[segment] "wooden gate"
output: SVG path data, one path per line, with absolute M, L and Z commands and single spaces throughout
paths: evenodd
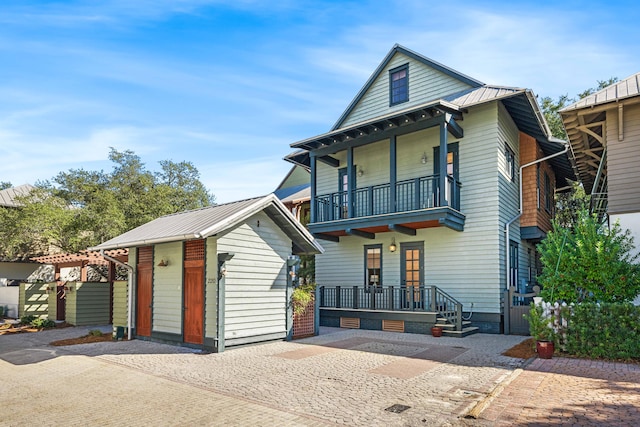
M 66 320 L 66 294 L 64 288 L 64 281 L 56 284 L 56 321 L 62 321 Z
M 529 313 L 532 299 L 539 294 L 540 288 L 536 285 L 531 293 L 522 293 L 516 292 L 516 287 L 512 287 L 507 291 L 505 293 L 505 312 L 509 314 L 505 318 L 505 334 L 524 335 L 529 335 L 529 324 L 524 315 Z

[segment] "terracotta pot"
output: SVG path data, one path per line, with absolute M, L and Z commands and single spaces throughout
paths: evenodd
M 442 335 L 443 330 L 441 327 L 433 326 L 431 329 L 432 336 L 437 337 L 441 337 Z
M 551 359 L 553 355 L 555 349 L 553 341 L 536 341 L 536 350 L 540 358 L 545 359 Z

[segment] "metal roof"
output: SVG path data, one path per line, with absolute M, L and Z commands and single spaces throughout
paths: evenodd
M 205 238 L 223 232 L 232 228 L 256 213 L 263 211 L 292 239 L 296 253 L 321 253 L 323 249 L 308 232 L 290 213 L 275 195 L 271 194 L 263 197 L 254 198 L 163 216 L 94 247 L 88 250 L 99 250 L 143 246 L 161 243 Z
M 560 113 L 589 107 L 593 107 L 612 102 L 617 102 L 623 99 L 634 97 L 640 95 L 640 72 L 628 77 L 586 97 L 560 110 Z
M 640 95 L 640 73 L 636 73 L 578 101 L 560 110 L 563 124 L 568 136 L 572 151 L 572 160 L 585 190 L 590 195 L 594 189 L 594 185 L 598 184 L 596 176 L 607 176 L 606 160 L 606 128 L 607 110 L 638 102 Z
M 333 145 L 349 139 L 356 140 L 360 137 L 369 137 L 372 133 L 372 129 L 377 130 L 386 127 L 386 123 L 393 124 L 396 128 L 425 120 L 445 111 L 462 115 L 467 108 L 494 101 L 501 101 L 513 119 L 519 130 L 536 138 L 546 156 L 561 151 L 564 147 L 562 141 L 552 137 L 542 113 L 539 108 L 535 96 L 531 90 L 522 88 L 495 86 L 486 85 L 478 88 L 474 88 L 453 94 L 443 99 L 428 102 L 411 108 L 375 118 L 310 138 L 291 144 L 293 148 L 303 148 L 288 155 L 285 160 L 308 167 L 309 163 L 309 150 Z M 561 186 L 569 185 L 567 180 L 575 180 L 574 170 L 567 156 L 560 156 L 550 160 Z
M 22 205 L 15 200 L 16 196 L 17 197 L 27 196 L 35 187 L 29 184 L 24 184 L 22 185 L 2 190 L 0 190 L 0 206 L 11 207 L 16 207 Z
M 273 192 L 283 203 L 293 202 L 299 199 L 304 196 L 305 191 L 310 194 L 310 182 L 302 184 L 296 186 L 279 189 Z
M 310 200 L 311 193 L 310 188 L 310 183 L 294 187 L 296 191 L 289 194 L 280 198 L 283 203 L 292 203 L 308 201 Z

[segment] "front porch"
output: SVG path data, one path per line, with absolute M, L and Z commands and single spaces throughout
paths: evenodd
M 339 286 L 331 287 L 319 286 L 317 296 L 320 313 L 320 326 L 328 326 L 428 334 L 432 326 L 441 326 L 445 335 L 462 337 L 475 333 L 479 329 L 463 319 L 462 304 L 435 286 L 405 287 L 379 287 Z

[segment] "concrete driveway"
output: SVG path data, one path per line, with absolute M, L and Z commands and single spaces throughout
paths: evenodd
M 323 329 L 321 336 L 293 342 L 274 342 L 229 350 L 220 354 L 204 354 L 188 349 L 141 341 L 115 342 L 59 347 L 47 345 L 53 340 L 84 335 L 90 328 L 69 328 L 30 334 L 0 336 L 0 425 L 215 425 L 304 426 L 345 425 L 364 426 L 501 425 L 531 422 L 530 414 L 521 419 L 514 417 L 513 405 L 522 412 L 524 399 L 514 400 L 514 390 L 530 390 L 536 380 L 535 371 L 522 371 L 525 361 L 499 355 L 506 349 L 522 341 L 524 337 L 479 334 L 462 339 L 357 330 Z M 478 420 L 462 418 L 472 410 L 479 414 Z M 632 412 L 639 407 L 632 399 L 625 408 Z

